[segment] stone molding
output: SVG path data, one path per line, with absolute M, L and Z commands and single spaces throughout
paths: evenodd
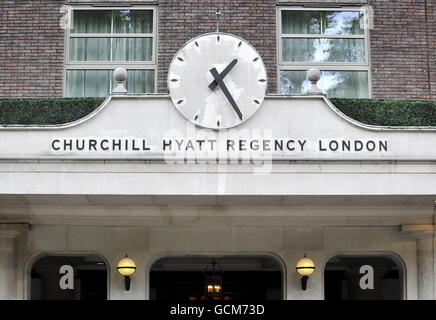
M 409 235 L 417 239 L 421 239 L 430 237 L 434 235 L 435 233 L 435 225 L 402 225 L 401 228 L 401 232 Z
M 31 225 L 27 223 L 0 223 L 0 239 L 3 238 L 13 238 L 17 237 L 31 229 Z

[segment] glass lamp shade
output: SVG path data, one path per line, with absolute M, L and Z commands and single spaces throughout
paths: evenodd
M 308 276 L 310 275 L 314 272 L 315 268 L 314 262 L 305 255 L 304 258 L 300 259 L 297 264 L 296 269 L 299 274 L 303 276 Z
M 127 254 L 126 257 L 125 257 L 119 261 L 117 268 L 118 272 L 123 276 L 130 276 L 134 274 L 136 270 L 136 266 L 135 262 L 131 259 L 127 257 Z

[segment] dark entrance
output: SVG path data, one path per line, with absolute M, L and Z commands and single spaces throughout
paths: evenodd
M 107 268 L 105 263 L 100 257 L 94 256 L 45 256 L 36 261 L 31 271 L 31 300 L 107 300 Z
M 326 300 L 396 300 L 403 299 L 403 270 L 395 261 L 390 258 L 381 256 L 337 256 L 329 260 L 325 268 L 324 274 L 325 280 L 324 284 Z
M 223 299 L 236 300 L 279 300 L 283 298 L 282 277 L 281 269 L 278 263 L 273 259 L 269 257 L 219 257 L 215 260 L 221 265 L 224 270 L 222 282 L 223 295 Z M 203 270 L 213 257 L 182 257 L 180 258 L 167 258 L 157 261 L 152 267 L 150 274 L 150 300 L 170 300 L 174 299 L 185 300 L 193 299 L 200 300 L 205 296 L 205 279 Z

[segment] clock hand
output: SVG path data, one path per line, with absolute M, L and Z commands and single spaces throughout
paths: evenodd
M 230 71 L 236 64 L 238 60 L 236 59 L 235 59 L 221 72 L 220 77 L 223 79 Z M 217 81 L 215 79 L 214 81 L 210 83 L 209 87 L 213 92 L 218 85 Z
M 218 84 L 218 85 L 221 89 L 230 103 L 240 119 L 242 122 L 242 114 L 236 103 L 228 90 L 222 79 L 222 78 L 216 69 L 217 68 L 214 68 L 210 70 L 210 71 L 215 80 Z

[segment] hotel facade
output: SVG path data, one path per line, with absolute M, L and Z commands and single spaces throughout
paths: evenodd
M 329 98 L 380 99 L 436 99 L 436 1 L 327 0 L 153 1 L 29 1 L 4 0 L 0 2 L 0 98 L 73 98 L 102 97 L 104 101 L 87 116 L 66 124 L 0 124 L 0 299 L 13 299 L 262 300 L 436 299 L 434 228 L 436 208 L 436 127 L 388 126 L 361 123 L 340 111 Z

